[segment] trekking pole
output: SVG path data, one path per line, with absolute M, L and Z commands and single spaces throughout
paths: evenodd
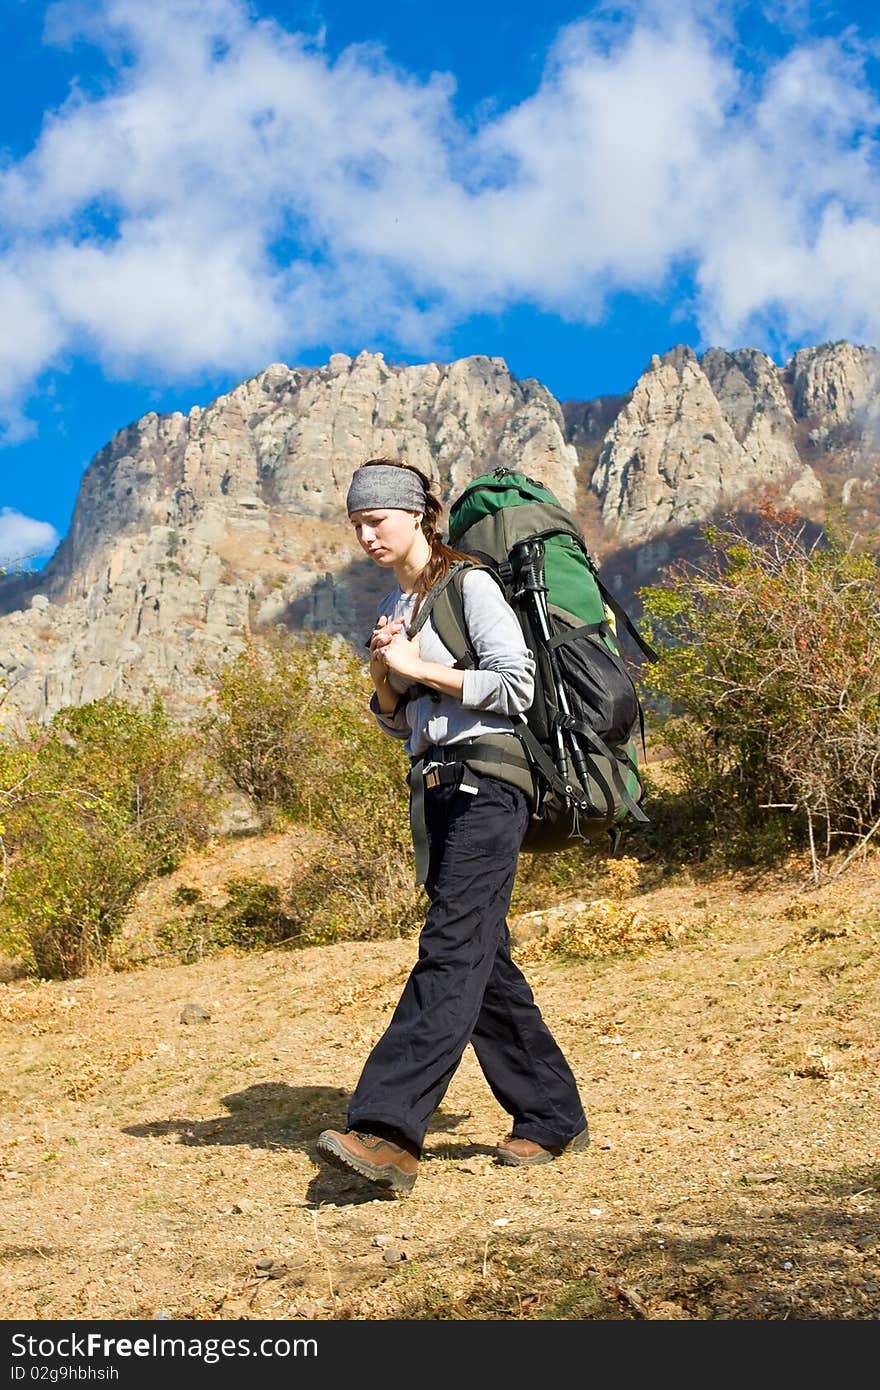
M 530 540 L 519 543 L 514 549 L 520 566 L 521 589 L 529 595 L 537 622 L 538 630 L 548 656 L 558 707 L 566 718 L 570 718 L 571 713 L 555 649 L 550 644 L 552 633 L 546 599 L 547 588 L 544 573 L 544 546 L 542 540 Z M 568 782 L 568 762 L 562 728 L 558 720 L 554 720 L 554 733 L 559 771 Z M 571 750 L 576 773 L 585 791 L 589 786 L 589 775 L 583 755 L 574 736 L 570 735 Z

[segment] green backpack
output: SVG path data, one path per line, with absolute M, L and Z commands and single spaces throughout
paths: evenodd
M 514 748 L 510 779 L 521 784 L 523 751 L 532 776 L 532 815 L 522 848 L 534 852 L 555 850 L 574 838 L 591 839 L 608 832 L 615 848 L 624 822 L 648 822 L 640 803 L 643 793 L 636 753 L 636 735 L 644 739 L 643 711 L 635 688 L 617 645 L 615 620 L 620 621 L 650 660 L 656 656 L 602 584 L 578 523 L 543 484 L 512 470 L 501 468 L 473 480 L 450 506 L 449 543 L 485 567 L 502 588 L 517 617 L 536 664 L 535 694 L 531 707 L 515 728 L 522 749 Z M 426 598 L 410 631 L 413 635 L 431 615 L 440 638 L 462 668 L 477 665 L 464 620 L 462 583 L 473 562 L 460 560 Z M 503 760 L 494 773 L 504 779 Z

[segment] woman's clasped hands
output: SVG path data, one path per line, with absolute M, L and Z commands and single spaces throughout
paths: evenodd
M 414 679 L 418 677 L 422 662 L 420 654 L 420 633 L 411 638 L 406 637 L 404 620 L 400 619 L 390 621 L 382 614 L 372 634 L 370 642 L 371 668 L 375 675 L 380 676 L 393 672 L 402 677 Z

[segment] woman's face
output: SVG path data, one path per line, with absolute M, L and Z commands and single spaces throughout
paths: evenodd
M 408 557 L 420 532 L 421 514 L 392 508 L 382 508 L 354 512 L 349 516 L 359 543 L 371 560 L 383 567 L 392 567 Z

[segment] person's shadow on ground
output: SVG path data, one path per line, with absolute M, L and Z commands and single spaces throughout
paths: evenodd
M 356 1176 L 329 1167 L 320 1162 L 315 1142 L 325 1128 L 344 1129 L 349 1091 L 327 1086 L 294 1086 L 266 1081 L 221 1098 L 227 1114 L 200 1120 L 176 1117 L 123 1127 L 125 1133 L 135 1136 L 161 1138 L 176 1134 L 180 1143 L 195 1146 L 243 1145 L 253 1148 L 300 1149 L 321 1166 L 307 1188 L 309 1202 L 349 1203 L 375 1200 L 385 1195 L 382 1188 Z M 469 1119 L 470 1115 L 446 1112 L 441 1108 L 432 1119 L 426 1147 L 444 1160 L 495 1154 L 495 1150 L 479 1144 L 442 1141 L 434 1146 L 430 1141 L 431 1133 L 447 1134 Z

